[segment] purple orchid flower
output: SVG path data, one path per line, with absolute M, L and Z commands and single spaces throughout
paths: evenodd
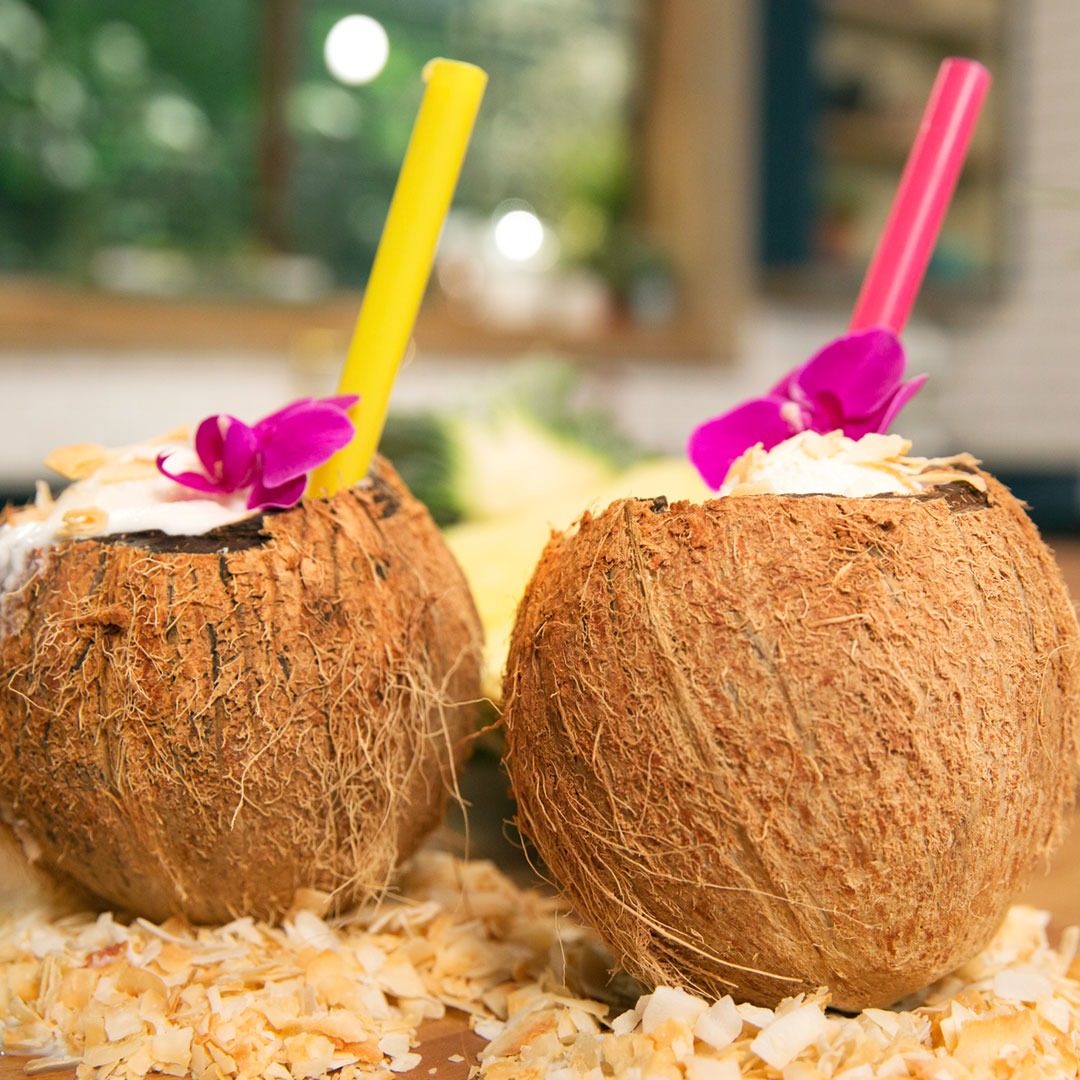
M 904 382 L 905 356 L 897 335 L 887 328 L 872 328 L 843 336 L 829 343 L 803 365 L 793 370 L 767 393 L 699 426 L 689 437 L 688 455 L 710 488 L 719 489 L 736 458 L 758 443 L 766 450 L 807 429 L 823 434 L 837 430 L 856 440 L 869 433 L 886 431 L 896 416 L 927 380 L 923 374 Z
M 228 494 L 250 487 L 247 509 L 294 506 L 303 495 L 310 471 L 349 443 L 355 430 L 346 412 L 360 399 L 355 394 L 321 399 L 301 399 L 249 426 L 231 415 L 216 414 L 200 422 L 193 445 L 205 473 L 190 471 L 175 473 L 166 468 L 167 454 L 158 455 L 157 467 L 163 475 L 189 488 L 207 493 Z

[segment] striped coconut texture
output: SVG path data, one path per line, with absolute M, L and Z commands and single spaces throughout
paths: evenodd
M 65 543 L 41 555 L 29 581 L 0 600 L 0 809 L 35 857 L 112 904 L 157 920 L 178 912 L 197 922 L 220 922 L 242 914 L 275 919 L 287 911 L 299 888 L 326 891 L 338 908 L 384 889 L 397 866 L 440 821 L 474 729 L 482 633 L 466 582 L 427 512 L 384 460 L 378 459 L 367 479 L 352 490 L 259 516 L 202 537 L 180 538 L 149 534 Z
M 994 479 L 983 474 L 986 493 L 960 482 L 913 497 L 758 496 L 697 503 L 623 500 L 551 538 L 519 610 L 505 678 L 507 762 L 518 802 L 519 823 L 579 913 L 600 932 L 626 969 L 649 984 L 679 985 L 768 1005 L 797 992 L 827 985 L 841 1010 L 890 1004 L 943 975 L 987 945 L 1009 905 L 1061 834 L 1077 771 L 1080 670 L 1077 622 L 1059 571 L 1021 505 Z

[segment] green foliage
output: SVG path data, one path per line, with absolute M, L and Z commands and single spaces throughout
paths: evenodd
M 176 286 L 213 291 L 245 285 L 233 263 L 267 247 L 267 228 L 260 218 L 260 141 L 269 104 L 260 70 L 267 4 L 197 0 L 176 4 L 122 0 L 0 0 L 0 271 L 36 271 L 88 278 L 102 253 L 117 247 L 169 252 L 188 262 L 187 277 Z M 636 0 L 368 0 L 363 11 L 382 22 L 392 42 L 388 65 L 374 81 L 362 87 L 340 86 L 324 67 L 323 44 L 330 27 L 357 7 L 339 0 L 297 0 L 286 114 L 288 127 L 287 248 L 319 259 L 335 282 L 352 288 L 366 279 L 423 89 L 419 73 L 431 56 L 453 56 L 485 66 L 491 78 L 455 203 L 484 216 L 509 199 L 526 200 L 555 228 L 569 262 L 599 264 L 601 248 L 622 228 L 630 203 L 628 137 Z
M 458 458 L 450 425 L 443 418 L 432 413 L 390 413 L 379 446 L 379 452 L 390 460 L 414 495 L 426 506 L 437 524 L 445 527 L 462 519 L 463 511 L 458 484 Z
M 169 245 L 198 250 L 227 250 L 250 231 L 252 214 L 251 131 L 256 109 L 255 46 L 246 5 L 190 0 L 184 5 L 132 4 L 114 0 L 0 0 L 0 261 L 6 269 L 30 267 L 82 275 L 95 252 L 109 244 Z

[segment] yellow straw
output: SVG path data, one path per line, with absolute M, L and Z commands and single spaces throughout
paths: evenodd
M 357 429 L 353 440 L 313 474 L 308 495 L 331 495 L 363 479 L 381 437 L 393 383 L 409 342 L 432 267 L 440 232 L 450 205 L 487 80 L 486 72 L 476 66 L 442 58 L 430 61 L 423 70 L 426 87 L 388 213 L 338 387 L 338 394 L 360 394 L 360 400 L 349 413 Z

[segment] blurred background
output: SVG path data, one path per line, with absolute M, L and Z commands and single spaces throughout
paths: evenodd
M 117 0 L 0 0 L 0 495 L 27 495 L 49 449 L 71 441 L 129 442 L 226 410 L 251 421 L 299 395 L 332 393 L 420 97 L 424 61 L 441 54 L 480 63 L 492 77 L 408 361 L 396 386 L 388 443 L 446 523 L 470 514 L 432 462 L 458 437 L 441 420 L 473 416 L 488 420 L 508 403 L 618 468 L 644 455 L 678 455 L 692 426 L 753 394 L 843 330 L 941 58 L 961 54 L 985 61 L 996 79 L 906 341 L 912 370 L 932 374 L 901 425 L 923 454 L 969 449 L 1006 477 L 1049 531 L 1075 531 L 1079 522 L 1080 380 L 1080 142 L 1074 137 L 1080 99 L 1080 7 L 1072 0 L 723 0 L 264 0 L 135 5 Z M 513 483 L 537 447 L 525 440 L 491 484 Z

